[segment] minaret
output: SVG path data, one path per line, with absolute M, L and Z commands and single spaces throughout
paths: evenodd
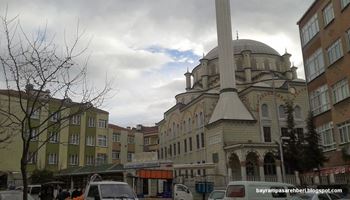
M 192 75 L 187 68 L 187 72 L 184 74 L 186 78 L 186 89 L 185 87 L 186 91 L 187 91 L 191 89 L 191 75 Z
M 220 96 L 217 104 L 209 122 L 212 123 L 222 119 L 237 120 L 255 120 L 252 116 L 240 99 L 239 99 L 236 86 L 233 48 L 232 41 L 231 17 L 230 14 L 230 5 L 229 0 L 215 0 L 216 14 L 217 29 L 218 47 L 219 67 L 220 71 Z

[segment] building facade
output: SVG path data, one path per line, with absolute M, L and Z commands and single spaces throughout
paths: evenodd
M 164 113 L 164 119 L 158 123 L 159 127 L 160 150 L 159 148 L 160 159 L 167 160 L 173 160 L 175 168 L 175 174 L 176 181 L 185 183 L 193 186 L 194 182 L 205 179 L 214 182 L 216 186 L 224 186 L 229 180 L 253 180 L 282 181 L 281 163 L 276 155 L 281 134 L 285 133 L 287 124 L 284 106 L 286 101 L 291 99 L 294 103 L 296 128 L 302 133 L 304 128 L 308 110 L 307 93 L 304 80 L 298 79 L 295 66 L 291 66 L 290 56 L 287 52 L 281 56 L 277 51 L 265 44 L 257 41 L 244 39 L 232 40 L 234 52 L 234 67 L 238 96 L 238 100 L 231 101 L 227 104 L 236 104 L 239 100 L 252 119 L 220 119 L 213 122 L 214 111 L 221 97 L 220 92 L 221 74 L 219 66 L 218 47 L 213 49 L 201 59 L 199 64 L 190 72 L 185 72 L 186 82 L 186 92 L 176 95 L 176 104 Z M 240 114 L 240 107 L 233 111 L 239 117 L 246 114 Z M 291 176 L 289 182 L 295 182 L 295 176 Z M 220 112 L 225 113 L 225 108 Z
M 59 119 L 60 115 L 55 115 L 48 120 L 48 114 L 56 111 L 59 99 L 48 96 L 49 103 L 44 107 L 35 111 L 30 120 L 33 125 L 42 124 L 39 129 L 43 129 L 42 133 L 31 140 L 29 145 L 28 162 L 27 169 L 29 174 L 36 169 L 45 169 L 57 172 L 64 171 L 64 175 L 69 175 L 81 168 L 85 168 L 85 173 L 89 172 L 92 173 L 97 170 L 96 166 L 108 165 L 115 166 L 125 163 L 131 161 L 134 153 L 143 151 L 143 134 L 134 133 L 129 129 L 123 128 L 109 123 L 109 112 L 99 109 L 93 107 L 83 112 L 73 116 L 58 128 L 50 125 Z M 8 129 L 4 125 L 7 118 L 0 114 L 0 120 L 1 124 L 0 128 L 1 136 L 7 134 L 11 134 L 10 140 L 6 143 L 0 143 L 0 156 L 1 158 L 0 165 L 1 186 L 5 187 L 12 184 L 21 185 L 20 162 L 23 148 L 21 134 L 19 128 Z M 7 109 L 10 104 L 12 114 L 21 118 L 24 114 L 19 107 L 19 102 L 18 91 L 0 90 L 0 106 L 2 111 Z M 75 106 L 63 112 L 74 112 Z M 36 129 L 32 131 L 31 135 L 35 135 L 40 131 Z M 66 169 L 75 169 L 70 171 Z M 120 166 L 119 170 L 124 167 Z
M 347 179 L 350 180 L 350 175 L 349 161 L 350 155 L 350 99 L 349 87 L 350 67 L 350 0 L 316 0 L 309 8 L 301 18 L 298 23 L 300 33 L 302 50 L 305 67 L 305 74 L 309 96 L 310 107 L 314 116 L 314 122 L 321 139 L 321 143 L 326 156 L 329 160 L 321 171 L 321 181 L 328 182 L 347 183 Z
M 112 149 L 110 153 L 111 161 L 113 163 L 123 164 L 129 162 L 131 162 L 133 158 L 135 153 L 138 153 L 143 152 L 143 134 L 138 132 L 134 132 L 132 129 L 128 128 L 124 128 L 113 124 L 109 124 L 110 138 L 111 138 L 110 143 L 111 149 Z
M 158 126 L 149 126 L 137 125 L 136 128 L 133 129 L 134 132 L 139 132 L 143 134 L 143 135 L 144 143 L 143 141 L 144 146 L 143 151 L 146 152 L 158 152 L 159 148 L 159 137 Z

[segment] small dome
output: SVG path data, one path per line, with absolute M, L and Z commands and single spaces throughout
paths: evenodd
M 234 54 L 241 54 L 242 51 L 248 50 L 252 52 L 254 54 L 268 54 L 273 55 L 280 56 L 280 55 L 276 50 L 269 46 L 261 42 L 253 40 L 245 39 L 237 39 L 239 40 L 234 40 L 233 39 L 232 44 L 234 48 Z M 218 58 L 218 48 L 216 47 L 210 51 L 204 58 L 209 60 L 213 59 Z

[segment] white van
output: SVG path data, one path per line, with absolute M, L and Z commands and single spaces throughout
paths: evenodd
M 265 193 L 263 193 L 264 189 L 291 189 L 295 188 L 295 186 L 291 184 L 275 182 L 250 181 L 234 181 L 229 183 L 226 189 L 226 192 L 224 200 L 280 200 L 284 200 L 289 199 L 291 198 L 291 194 L 287 193 L 272 193 L 265 190 Z
M 193 196 L 192 193 L 188 187 L 182 184 L 175 184 L 174 187 L 174 200 L 193 200 Z
M 40 199 L 39 196 L 41 189 L 41 185 L 28 185 L 28 186 L 27 190 L 30 195 L 36 200 L 39 200 Z

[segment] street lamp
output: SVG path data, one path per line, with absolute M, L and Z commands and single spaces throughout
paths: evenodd
M 285 175 L 286 177 L 285 170 L 284 158 L 283 149 L 283 140 L 289 140 L 290 138 L 291 137 L 281 136 L 280 139 L 279 143 L 278 141 L 280 154 L 281 159 L 281 163 L 282 177 L 282 182 L 286 181 L 285 180 Z

